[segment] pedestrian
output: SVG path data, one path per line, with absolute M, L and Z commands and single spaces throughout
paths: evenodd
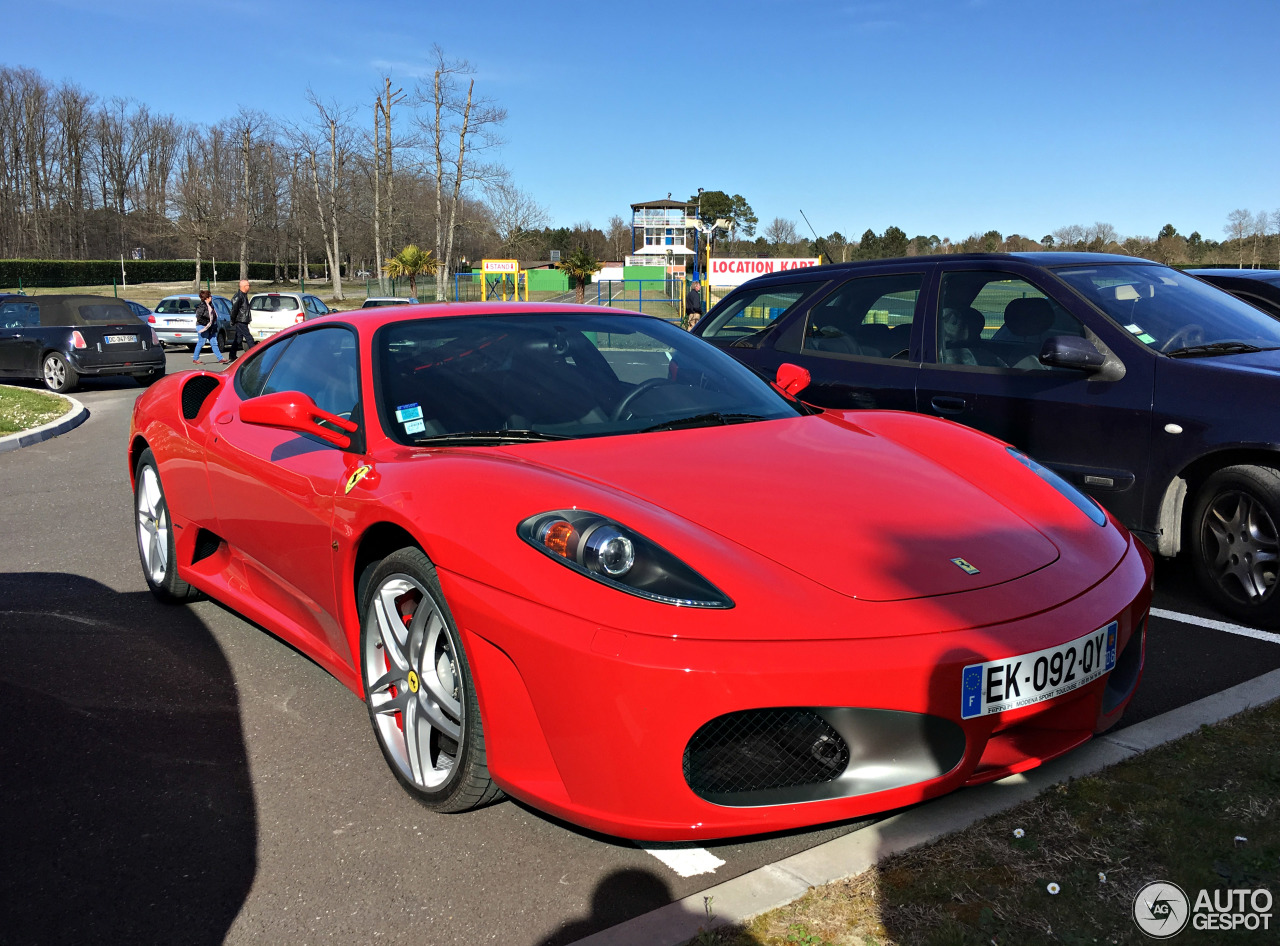
M 241 343 L 243 340 L 245 352 L 255 344 L 248 327 L 251 321 L 251 313 L 248 295 L 250 285 L 247 280 L 240 280 L 237 293 L 233 296 L 230 315 L 231 327 L 231 333 L 229 341 L 229 352 L 232 362 L 239 356 Z
M 701 285 L 700 281 L 695 280 L 686 295 L 685 303 L 687 327 L 690 331 L 695 327 L 703 312 L 703 304 L 701 294 Z
M 200 301 L 195 309 L 195 316 L 198 329 L 196 342 L 193 358 L 193 363 L 200 363 L 201 349 L 206 341 L 210 344 L 213 354 L 219 363 L 227 363 L 228 359 L 220 350 L 218 340 L 218 314 L 211 301 L 211 292 L 207 289 L 200 289 L 199 294 Z

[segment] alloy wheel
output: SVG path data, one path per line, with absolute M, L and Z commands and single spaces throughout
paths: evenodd
M 169 531 L 170 525 L 167 507 L 155 467 L 145 464 L 139 472 L 136 502 L 138 541 L 144 567 L 153 585 L 163 585 L 168 569 Z
M 44 377 L 48 386 L 53 389 L 61 389 L 66 383 L 66 367 L 58 357 L 48 356 L 44 363 Z
M 458 761 L 465 723 L 465 692 L 456 643 L 439 606 L 422 585 L 409 575 L 398 573 L 386 577 L 376 589 L 368 608 L 363 659 L 370 709 L 382 740 L 402 776 L 421 789 L 434 790 L 448 779 Z
M 1245 604 L 1256 605 L 1267 599 L 1274 591 L 1280 566 L 1280 535 L 1272 518 L 1263 505 L 1248 493 L 1238 490 L 1229 490 L 1218 494 L 1204 512 L 1202 544 L 1205 563 L 1224 593 Z

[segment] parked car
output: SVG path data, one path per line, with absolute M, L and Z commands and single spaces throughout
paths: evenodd
M 200 300 L 198 294 L 186 293 L 168 296 L 161 300 L 152 314 L 147 317 L 147 322 L 153 326 L 162 343 L 195 348 L 200 327 L 196 322 L 195 312 Z M 224 297 L 215 295 L 210 298 L 219 318 L 218 338 L 220 348 L 225 345 L 229 326 L 230 301 Z
M 1273 399 L 1280 376 L 1280 323 L 1219 289 L 1160 264 L 1124 256 L 1067 252 L 923 257 L 824 266 L 756 278 L 728 295 L 697 326 L 694 332 L 769 376 L 785 361 L 805 367 L 813 378 L 803 398 L 821 406 L 890 408 L 940 415 L 993 434 L 1025 451 L 1095 498 L 1150 546 L 1169 557 L 1189 548 L 1200 581 L 1215 605 L 1235 619 L 1254 625 L 1280 625 L 1280 419 L 1261 406 Z
M 1280 318 L 1280 270 L 1210 269 L 1192 269 L 1187 271 L 1251 304 L 1276 318 Z
M 129 300 L 119 300 L 125 303 L 138 317 L 144 321 L 148 321 L 149 317 L 153 314 L 153 310 L 140 303 Z
M 84 295 L 44 295 L 14 298 L 0 303 L 0 377 L 42 380 L 49 389 L 62 394 L 74 390 L 82 377 L 129 375 L 145 387 L 165 376 L 165 351 L 151 327 L 139 319 L 127 305 L 115 298 Z
M 375 737 L 398 781 L 431 809 L 459 812 L 509 794 L 579 825 L 625 837 L 676 841 L 787 829 L 886 810 L 1019 771 L 1066 752 L 1117 721 L 1139 682 L 1151 592 L 1152 556 L 1094 502 L 1022 453 L 960 426 L 904 413 L 812 410 L 697 338 L 660 319 L 575 306 L 479 304 L 385 309 L 293 326 L 256 347 L 229 371 L 178 374 L 136 400 L 128 448 L 142 574 L 158 599 L 180 603 L 203 591 L 310 655 L 366 701 Z M 786 369 L 782 388 L 803 386 L 802 369 Z
M 257 340 L 262 340 L 291 325 L 328 314 L 332 311 L 324 302 L 314 295 L 302 293 L 284 293 L 271 292 L 254 294 L 250 299 L 251 321 L 249 327 L 251 335 Z
M 416 305 L 420 301 L 415 297 L 368 297 L 360 308 L 370 308 L 401 305 Z

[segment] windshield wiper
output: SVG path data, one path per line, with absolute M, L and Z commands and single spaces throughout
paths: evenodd
M 765 416 L 749 413 L 731 413 L 709 412 L 691 416 L 665 421 L 643 429 L 639 432 L 648 432 L 715 425 L 725 425 L 766 420 Z
M 476 445 L 504 443 L 554 441 L 573 439 L 564 435 L 552 434 L 530 429 L 507 429 L 503 430 L 461 432 L 417 438 L 413 441 L 414 446 L 452 444 Z
M 1252 353 L 1267 350 L 1251 344 L 1237 341 L 1224 341 L 1212 343 L 1182 347 L 1166 353 L 1171 357 L 1201 357 L 1225 354 L 1244 353 Z

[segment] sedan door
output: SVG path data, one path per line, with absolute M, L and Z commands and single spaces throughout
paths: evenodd
M 38 305 L 33 302 L 15 300 L 0 305 L 0 375 L 12 377 L 29 377 L 38 376 L 39 368 L 38 362 L 43 342 L 39 327 L 40 318 Z
M 917 396 L 920 411 L 955 420 L 1008 441 L 1092 495 L 1131 528 L 1140 527 L 1151 438 L 1154 360 L 1074 294 L 1037 268 L 1009 261 L 996 264 L 978 262 L 944 265 L 925 318 L 925 362 L 920 369 Z M 1107 359 L 1101 370 L 1044 366 L 1038 357 L 1047 338 L 1065 335 L 1089 341 Z
M 236 374 L 235 390 L 225 395 L 215 409 L 215 441 L 209 451 L 209 478 L 221 534 L 245 565 L 247 582 L 253 594 L 315 641 L 343 656 L 346 652 L 346 637 L 337 617 L 337 595 L 332 564 L 334 503 L 342 493 L 353 463 L 348 452 L 310 435 L 245 423 L 240 419 L 239 404 L 251 397 L 285 391 L 306 393 L 321 409 L 359 421 L 360 392 L 356 333 L 349 328 L 335 326 L 304 332 L 278 343 L 256 347 Z

